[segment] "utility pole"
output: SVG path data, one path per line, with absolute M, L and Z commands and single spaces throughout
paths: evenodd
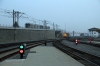
M 15 40 L 15 32 L 16 34 L 15 29 L 15 25 L 14 27 L 15 21 L 15 13 L 13 9 L 13 21 L 14 33 L 14 42 Z
M 11 10 L 0 9 L 0 13 L 9 14 L 10 14 L 10 16 L 6 15 L 0 15 L 1 16 L 13 18 L 12 22 L 13 21 L 12 27 L 13 26 L 14 27 L 16 26 L 14 26 L 16 22 L 17 26 L 20 25 L 18 24 L 19 20 L 20 17 L 25 18 L 27 18 L 22 16 L 24 14 L 26 14 L 18 11 L 14 11 L 14 8 L 12 12 Z M 16 21 L 16 19 L 17 19 L 17 20 Z
M 47 24 L 48 24 L 46 20 L 44 20 L 44 29 L 46 29 L 45 38 L 46 40 L 47 38 Z
M 56 30 L 58 30 L 58 25 L 56 23 Z
M 15 11 L 14 14 L 15 18 L 14 16 L 15 20 L 16 23 L 17 21 L 18 26 L 16 27 L 19 27 L 19 18 L 24 14 L 26 14 L 18 11 Z M 20 16 L 20 14 L 21 14 L 21 15 Z
M 65 33 L 66 31 L 66 22 L 65 24 Z
M 48 24 L 46 20 L 43 21 L 44 25 L 44 29 L 46 29 L 46 31 L 44 35 L 45 43 L 45 47 L 47 43 L 46 44 L 47 34 L 47 24 Z
M 61 27 L 60 26 L 56 24 L 56 30 L 60 29 L 57 27 Z
M 73 30 L 73 35 L 74 37 L 74 33 L 75 33 Z
M 14 42 L 16 39 L 16 27 L 19 27 L 19 22 L 18 24 L 19 20 L 19 18 L 25 13 L 18 12 L 20 11 L 14 11 L 13 9 L 13 12 L 6 12 L 13 15 L 13 21 L 14 33 Z M 22 15 L 19 15 L 20 14 Z
M 19 12 L 18 11 L 16 12 L 17 16 L 17 23 L 19 26 Z
M 13 8 L 13 12 L 5 10 L 3 12 L 10 14 L 13 19 L 13 28 L 14 27 L 17 27 L 15 26 L 14 25 L 15 25 L 15 21 L 19 26 L 18 21 L 19 23 L 19 18 L 24 14 L 26 14 L 18 11 L 14 11 L 14 10 Z
M 13 28 L 14 26 L 14 9 L 13 11 Z
M 53 30 L 55 30 L 55 26 L 53 21 Z
M 44 22 L 44 29 L 46 29 L 46 24 L 47 24 L 45 19 Z

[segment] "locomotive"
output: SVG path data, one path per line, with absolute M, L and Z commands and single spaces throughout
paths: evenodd
M 69 36 L 69 34 L 67 33 L 63 33 L 62 36 L 64 38 L 68 38 Z

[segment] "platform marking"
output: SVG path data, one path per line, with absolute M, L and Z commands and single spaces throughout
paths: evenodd
M 24 61 L 26 59 L 14 59 L 10 60 L 5 60 L 6 62 L 17 61 Z

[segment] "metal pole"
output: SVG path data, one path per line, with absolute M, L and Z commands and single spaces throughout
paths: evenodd
M 14 24 L 16 21 L 16 13 L 18 12 L 14 12 Z M 16 27 L 16 26 L 15 25 L 15 27 Z
M 47 40 L 47 24 L 45 20 L 46 28 L 46 42 Z M 47 46 L 47 41 L 46 44 Z
M 74 35 L 74 30 L 73 32 L 73 37 Z
M 17 22 L 18 26 L 16 27 L 19 27 L 19 12 L 17 12 Z
M 15 25 L 16 19 L 16 12 L 14 12 L 14 41 L 16 41 L 16 23 Z
M 66 31 L 66 22 L 65 24 L 65 33 Z
M 14 9 L 13 11 L 13 28 L 14 26 Z
M 47 39 L 47 23 L 45 19 L 45 26 L 46 32 L 45 39 Z
M 56 25 L 56 31 L 57 29 L 57 23 Z
M 43 21 L 44 27 L 43 26 L 44 32 L 44 41 L 46 36 L 45 32 L 46 34 L 45 29 L 45 20 Z
M 54 21 L 53 23 L 53 30 L 55 30 Z
M 14 33 L 14 42 L 15 40 L 15 20 L 16 16 L 15 18 L 15 13 L 13 9 L 13 21 Z
M 15 29 L 16 25 L 15 27 L 16 15 L 15 17 L 16 13 L 16 11 L 15 13 L 13 9 L 13 18 L 14 22 L 13 20 L 14 26 L 14 42 L 15 40 Z
M 46 28 L 47 24 L 45 19 L 44 21 L 44 25 L 46 30 L 45 35 L 45 47 L 47 43 L 46 44 L 47 34 L 47 26 Z

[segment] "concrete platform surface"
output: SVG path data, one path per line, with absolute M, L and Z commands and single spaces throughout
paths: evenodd
M 33 48 L 29 51 L 33 52 L 31 51 L 36 51 L 36 53 L 29 53 L 27 58 L 24 63 L 23 66 L 84 66 L 84 65 L 74 59 L 66 54 L 59 50 L 54 47 L 46 46 L 40 46 Z
M 15 59 L 5 60 L 4 62 L 0 62 L 0 66 L 85 66 L 68 55 L 59 50 L 52 46 L 37 46 L 39 47 L 32 48 L 29 53 L 27 57 L 27 59 Z
M 23 64 L 25 60 L 26 59 L 8 59 L 10 60 L 6 60 L 2 62 L 0 62 L 0 66 L 23 66 Z

